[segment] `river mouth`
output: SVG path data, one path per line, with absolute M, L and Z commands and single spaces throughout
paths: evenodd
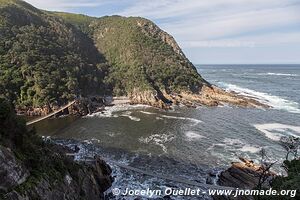
M 95 154 L 99 155 L 113 167 L 113 174 L 115 181 L 112 188 L 127 188 L 136 189 L 174 187 L 179 188 L 190 187 L 187 185 L 140 174 L 120 168 L 110 161 L 117 162 L 160 175 L 166 175 L 206 184 L 207 175 L 212 171 L 217 172 L 227 168 L 234 161 L 238 161 L 238 157 L 245 157 L 260 162 L 259 150 L 266 148 L 268 155 L 272 160 L 283 159 L 285 154 L 284 150 L 276 140 L 272 140 L 257 128 L 258 122 L 262 122 L 262 115 L 270 115 L 277 110 L 266 111 L 258 109 L 247 109 L 227 107 L 220 107 L 210 108 L 206 107 L 192 108 L 179 107 L 171 111 L 163 111 L 143 105 L 132 106 L 126 105 L 123 106 L 109 107 L 106 112 L 99 113 L 81 118 L 67 117 L 56 119 L 50 119 L 36 124 L 37 132 L 44 136 L 50 136 L 58 142 L 73 148 L 77 144 L 82 149 L 79 155 L 83 157 L 91 157 Z M 274 169 L 281 172 L 279 164 Z M 247 118 L 240 116 L 247 111 Z
M 129 106 L 131 105 L 108 107 L 105 111 L 81 118 L 69 117 L 45 120 L 35 125 L 38 134 L 51 137 L 60 143 L 73 147 L 77 145 L 81 146 L 81 154 L 91 156 L 96 153 L 105 159 L 112 166 L 115 179 L 112 188 L 118 188 L 122 190 L 126 188 L 135 189 L 162 189 L 168 187 L 185 188 L 191 186 L 141 174 L 118 167 L 112 163 L 117 162 L 151 172 L 180 178 L 205 184 L 207 176 L 211 172 L 216 173 L 230 166 L 231 162 L 238 161 L 238 157 L 244 157 L 260 163 L 260 150 L 264 147 L 270 161 L 277 161 L 277 165 L 272 169 L 279 173 L 284 172 L 280 166 L 285 156 L 285 151 L 278 140 L 282 136 L 300 136 L 299 105 L 299 81 L 297 76 L 278 78 L 283 72 L 279 69 L 277 75 L 260 76 L 261 73 L 267 73 L 271 69 L 254 68 L 245 72 L 245 68 L 224 68 L 222 74 L 216 73 L 212 70 L 220 71 L 219 66 L 214 68 L 210 67 L 201 72 L 207 80 L 223 86 L 227 86 L 218 80 L 229 82 L 230 88 L 224 88 L 231 90 L 238 87 L 238 92 L 246 93 L 276 106 L 272 109 L 250 109 L 226 106 L 214 107 L 207 107 L 203 106 L 196 108 L 177 107 L 170 111 L 164 111 L 142 105 Z M 293 90 L 289 92 L 280 86 L 288 83 Z M 299 68 L 284 73 L 287 74 L 300 74 Z M 284 79 L 292 79 L 288 82 Z M 281 80 L 285 83 L 277 82 Z M 111 195 L 109 190 L 107 195 Z

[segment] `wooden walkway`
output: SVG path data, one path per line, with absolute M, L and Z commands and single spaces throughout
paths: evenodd
M 58 110 L 51 113 L 47 115 L 33 120 L 26 123 L 26 126 L 28 126 L 43 120 L 53 116 L 58 113 L 64 110 L 74 104 L 76 102 L 75 100 L 62 107 Z

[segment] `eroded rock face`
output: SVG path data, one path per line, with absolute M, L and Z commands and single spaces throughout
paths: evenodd
M 41 179 L 36 186 L 32 187 L 21 193 L 19 190 L 15 190 L 20 184 L 26 184 L 26 181 L 30 176 L 29 172 L 17 162 L 13 154 L 5 148 L 0 146 L 0 189 L 4 194 L 4 200 L 28 200 L 32 199 L 49 200 L 67 199 L 72 200 L 84 199 L 87 200 L 99 200 L 104 199 L 104 192 L 111 186 L 113 179 L 111 176 L 112 170 L 105 162 L 98 157 L 96 157 L 94 162 L 88 164 L 84 163 L 80 163 L 81 166 L 77 173 L 72 175 L 68 173 L 65 176 L 63 180 L 57 180 L 52 182 L 45 178 Z
M 235 106 L 250 108 L 269 108 L 269 106 L 258 101 L 254 99 L 236 94 L 232 92 L 227 92 L 222 89 L 215 86 L 210 86 L 204 85 L 199 93 L 184 92 L 178 93 L 172 93 L 170 94 L 163 90 L 160 95 L 155 91 L 146 91 L 142 92 L 136 91 L 132 92 L 129 97 L 134 104 L 145 104 L 160 108 L 166 109 L 170 107 L 170 105 L 175 105 L 182 104 L 190 107 L 194 107 L 203 105 L 208 106 L 216 106 L 220 105 L 227 104 Z
M 241 158 L 241 162 L 233 162 L 231 167 L 221 173 L 219 177 L 218 183 L 223 186 L 227 186 L 236 188 L 245 189 L 252 189 L 256 187 L 258 185 L 260 176 L 261 176 L 262 172 L 263 169 L 261 165 L 254 164 L 253 161 Z M 275 176 L 277 175 L 271 171 L 268 175 L 270 179 Z
M 29 175 L 29 172 L 25 169 L 23 167 L 15 158 L 12 152 L 8 149 L 0 145 L 0 191 L 2 191 L 6 192 L 11 188 L 23 183 L 26 181 Z
M 164 101 L 163 97 L 162 96 L 163 94 L 160 95 L 154 90 L 140 91 L 136 89 L 134 89 L 132 93 L 129 94 L 129 98 L 130 98 L 132 104 L 144 104 L 159 108 L 166 109 L 167 109 L 170 107 L 170 103 Z

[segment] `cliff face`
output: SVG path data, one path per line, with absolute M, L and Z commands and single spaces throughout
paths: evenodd
M 11 200 L 38 199 L 50 200 L 65 199 L 75 200 L 82 199 L 92 200 L 99 199 L 104 199 L 104 193 L 111 185 L 113 180 L 111 176 L 111 170 L 109 166 L 97 156 L 93 163 L 87 164 L 74 162 L 72 158 L 65 156 L 72 151 L 61 146 L 43 141 L 31 131 L 26 130 L 24 122 L 16 117 L 9 104 L 4 100 L 0 98 L 0 199 Z

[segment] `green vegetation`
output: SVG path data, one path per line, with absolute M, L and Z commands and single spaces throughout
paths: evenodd
M 148 90 L 161 93 L 165 91 L 169 93 L 185 91 L 186 92 L 198 92 L 202 85 L 207 83 L 197 72 L 195 68 L 183 54 L 173 38 L 148 20 L 141 18 L 128 18 L 117 16 L 96 18 L 75 14 L 56 12 L 50 12 L 39 10 L 20 0 L 12 0 L 8 1 L 0 0 L 0 93 L 7 98 L 17 106 L 26 107 L 38 107 L 55 104 L 62 105 L 78 96 L 111 94 L 118 95 L 128 95 L 135 89 L 142 91 Z
M 30 175 L 26 182 L 13 189 L 21 193 L 27 192 L 34 188 L 42 179 L 47 179 L 49 183 L 56 184 L 63 181 L 64 176 L 68 173 L 72 175 L 75 179 L 80 166 L 71 160 L 66 158 L 63 154 L 63 151 L 58 146 L 48 143 L 43 142 L 41 138 L 36 135 L 34 131 L 28 131 L 23 120 L 19 119 L 15 114 L 11 106 L 4 98 L 0 98 L 0 145 L 11 148 L 17 159 L 22 162 L 29 171 Z
M 300 192 L 299 194 L 300 188 L 300 160 L 298 159 L 293 159 L 295 160 L 287 161 L 289 160 L 284 161 L 284 165 L 287 171 L 288 175 L 287 177 L 282 177 L 280 176 L 276 178 L 273 180 L 271 185 L 273 189 L 276 189 L 277 191 L 284 190 L 296 190 L 297 192 L 296 196 L 293 198 L 298 199 L 300 199 Z M 282 196 L 280 197 L 274 199 L 292 199 L 288 196 Z
M 98 18 L 90 17 L 85 15 L 79 14 L 68 13 L 60 12 L 49 12 L 49 13 L 59 17 L 63 19 L 68 23 L 72 24 L 73 25 L 83 32 L 89 35 L 91 34 L 91 30 L 89 27 L 89 26 L 92 22 L 93 21 L 97 19 Z
M 300 186 L 300 158 L 298 154 L 299 149 L 300 145 L 300 139 L 299 137 L 289 136 L 284 136 L 280 138 L 280 143 L 282 146 L 286 151 L 285 161 L 283 162 L 281 167 L 286 171 L 287 175 L 288 176 L 278 176 L 271 180 L 269 184 L 272 189 L 277 191 L 278 192 L 285 190 L 289 190 L 290 194 L 276 196 L 272 196 L 272 199 L 280 200 L 283 199 L 300 199 L 300 192 L 299 194 Z M 256 199 L 260 199 L 262 200 L 267 199 L 265 200 L 270 199 L 270 196 L 256 196 Z M 269 167 L 271 167 L 265 172 L 269 172 L 269 170 L 275 162 L 271 163 L 269 163 Z M 263 151 L 263 158 L 265 155 L 265 151 Z M 269 188 L 264 187 L 263 190 L 264 189 L 268 190 Z M 261 189 L 260 185 L 257 189 Z
M 62 104 L 80 94 L 84 95 L 91 94 L 102 94 L 105 90 L 103 82 L 104 75 L 107 69 L 104 59 L 94 46 L 92 40 L 80 31 L 70 25 L 64 23 L 59 19 L 55 17 L 47 15 L 43 12 L 21 6 L 14 6 L 0 7 L 0 17 L 5 23 L 0 29 L 0 90 L 3 95 L 17 105 L 26 106 L 42 106 L 51 103 Z
M 126 94 L 134 88 L 138 88 L 144 90 L 151 88 L 162 91 L 173 92 L 179 92 L 180 90 L 193 91 L 197 91 L 204 81 L 190 62 L 185 57 L 185 56 L 175 52 L 172 46 L 162 39 L 170 37 L 168 34 L 162 31 L 154 24 L 148 20 L 134 17 L 126 18 L 118 16 L 104 17 L 92 23 L 91 27 L 94 33 L 94 39 L 98 48 L 105 56 L 111 66 L 109 75 L 107 78 L 108 83 L 110 83 L 116 95 L 121 95 Z M 177 45 L 175 41 L 170 38 L 170 43 Z

